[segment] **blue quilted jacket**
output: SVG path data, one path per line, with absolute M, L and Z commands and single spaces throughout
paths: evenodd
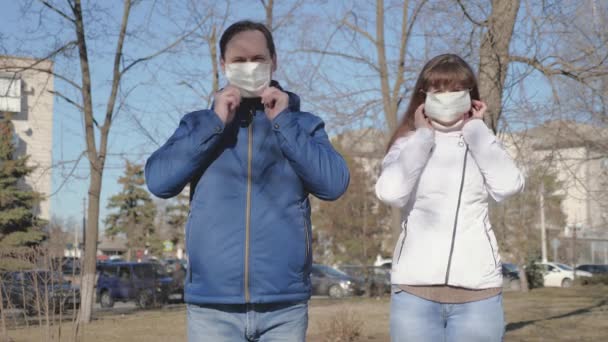
M 333 148 L 325 131 L 323 121 L 315 115 L 300 111 L 299 98 L 294 94 L 288 92 L 290 100 L 288 108 L 271 121 L 266 117 L 259 99 L 245 99 L 241 104 L 233 121 L 225 126 L 213 110 L 203 110 L 190 113 L 183 117 L 177 129 L 167 142 L 148 158 L 145 169 L 147 186 L 154 195 L 163 198 L 170 198 L 180 193 L 187 184 L 191 183 L 195 190 L 191 200 L 191 208 L 186 227 L 186 242 L 189 264 L 185 287 L 185 299 L 187 303 L 203 304 L 212 303 L 232 304 L 300 301 L 308 299 L 311 293 L 310 273 L 312 261 L 310 208 L 309 193 L 323 200 L 335 200 L 346 191 L 349 181 L 349 172 L 345 161 Z

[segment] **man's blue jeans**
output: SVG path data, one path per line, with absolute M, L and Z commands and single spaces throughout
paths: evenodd
M 210 341 L 216 342 L 231 341 L 254 341 L 265 342 L 286 341 L 293 342 L 305 341 L 308 319 L 308 303 L 306 301 L 294 303 L 248 304 L 225 305 L 221 304 L 199 305 L 187 304 L 188 342 Z
M 443 304 L 427 300 L 402 291 L 398 291 L 392 295 L 390 315 L 390 324 L 391 342 L 407 342 L 411 341 L 420 342 L 498 342 L 503 340 L 504 334 L 504 314 L 502 302 L 502 294 L 483 300 L 459 304 Z

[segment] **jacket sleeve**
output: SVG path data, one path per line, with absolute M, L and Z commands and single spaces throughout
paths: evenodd
M 202 110 L 185 115 L 181 120 L 177 129 L 164 145 L 154 152 L 147 160 L 145 168 L 146 184 L 151 193 L 161 198 L 169 198 L 179 194 L 212 153 L 214 147 L 220 139 L 225 127 L 224 124 L 213 110 Z
M 325 131 L 323 120 L 311 114 L 298 112 L 293 112 L 286 110 L 278 115 L 272 122 L 272 127 L 282 152 L 287 159 L 310 193 L 323 200 L 337 200 L 346 190 L 350 180 L 350 176 L 347 164 L 340 154 L 333 148 Z
M 390 205 L 398 207 L 404 207 L 407 203 L 414 188 L 415 188 L 421 174 L 427 162 L 434 144 L 434 134 L 433 130 L 426 128 L 422 128 L 405 137 L 396 140 L 389 150 L 384 159 L 382 165 L 382 170 L 375 187 L 377 197 L 383 202 Z
M 492 132 L 488 128 L 482 120 L 473 120 L 464 125 L 463 131 L 463 138 L 468 145 L 472 156 L 480 170 L 484 178 L 487 191 L 497 202 L 499 202 L 523 190 L 525 181 L 523 176 L 519 169 Z

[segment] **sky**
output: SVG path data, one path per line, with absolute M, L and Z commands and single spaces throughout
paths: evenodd
M 188 112 L 208 107 L 207 99 L 200 96 L 201 85 L 208 84 L 211 74 L 208 61 L 207 47 L 194 37 L 178 51 L 173 51 L 147 64 L 136 67 L 127 74 L 121 89 L 121 99 L 128 94 L 127 100 L 116 115 L 110 136 L 108 157 L 104 174 L 101 198 L 101 228 L 107 212 L 106 207 L 109 197 L 122 189 L 117 181 L 124 171 L 125 160 L 141 163 L 161 144 L 167 139 L 177 126 L 180 117 Z M 82 116 L 68 103 L 57 98 L 54 103 L 53 154 L 54 169 L 51 202 L 51 212 L 55 217 L 80 219 L 83 214 L 83 201 L 87 193 L 88 181 L 87 177 L 88 165 L 85 157 L 79 158 L 85 148 Z M 67 39 L 72 39 L 73 33 L 67 29 L 58 15 L 47 15 L 41 20 L 34 10 L 41 7 L 34 2 L 34 9 L 24 16 L 22 6 L 30 2 L 0 0 L 0 54 L 41 57 Z M 303 20 L 301 16 L 292 27 L 281 28 L 275 36 L 279 47 L 279 81 L 318 84 L 320 77 L 329 77 L 351 91 L 370 88 L 375 92 L 380 87 L 363 76 L 353 82 L 349 75 L 361 71 L 359 64 L 339 62 L 328 58 L 316 64 L 322 72 L 307 69 L 308 57 L 292 52 L 298 48 L 294 42 L 312 32 L 327 36 L 331 34 L 327 28 Z M 129 32 L 139 38 L 127 38 L 125 61 L 147 55 L 167 45 L 175 39 L 175 33 L 193 25 L 192 9 L 185 6 L 185 2 L 155 2 L 147 1 L 135 9 L 132 14 Z M 109 91 L 109 83 L 113 58 L 111 53 L 121 16 L 121 5 L 97 11 L 94 17 L 85 12 L 85 20 L 89 25 L 94 105 L 97 119 L 101 122 Z M 546 82 L 533 73 L 525 88 L 517 88 L 508 96 L 517 97 L 526 96 L 542 103 L 548 96 Z M 266 16 L 258 2 L 234 1 L 228 21 L 247 18 L 262 21 Z M 320 18 L 337 17 L 343 7 L 348 1 L 318 1 L 318 5 L 304 5 L 298 13 L 318 16 Z M 75 79 L 79 78 L 79 65 L 75 56 L 62 56 L 55 59 L 56 71 Z M 421 47 L 412 60 L 422 61 L 428 53 L 423 46 L 428 28 L 423 25 L 412 38 L 412 45 Z M 452 42 L 447 42 L 437 35 L 434 51 L 444 52 L 453 50 Z M 77 99 L 79 94 L 56 78 L 54 87 Z M 222 26 L 222 9 L 219 5 L 213 21 Z M 336 41 L 336 49 L 347 49 L 347 41 Z M 365 53 L 374 54 L 369 45 L 362 44 L 359 48 Z M 304 98 L 304 110 L 313 106 Z M 150 10 L 151 3 L 162 3 L 154 10 Z M 279 7 L 276 12 L 286 11 L 288 7 Z M 297 75 L 294 66 L 303 66 Z M 371 23 L 361 22 L 363 28 Z M 319 74 L 316 79 L 310 74 Z
M 103 230 L 103 220 L 107 213 L 106 205 L 110 196 L 121 190 L 118 179 L 124 172 L 125 160 L 141 163 L 161 144 L 165 141 L 177 126 L 180 117 L 189 112 L 207 107 L 207 100 L 181 83 L 180 78 L 196 86 L 209 80 L 208 56 L 176 52 L 172 52 L 143 66 L 135 68 L 125 77 L 122 89 L 123 93 L 129 92 L 127 104 L 115 115 L 109 141 L 109 154 L 105 167 L 101 197 L 100 219 Z M 61 218 L 74 218 L 79 221 L 83 214 L 83 200 L 87 197 L 88 181 L 88 162 L 82 154 L 85 148 L 85 143 L 82 117 L 71 105 L 55 97 L 53 117 L 53 163 L 51 205 L 51 215 Z M 0 35 L 2 44 L 0 54 L 28 57 L 41 57 L 58 46 L 60 42 L 72 38 L 73 33 L 64 24 L 58 15 L 48 13 L 41 19 L 38 14 L 41 6 L 35 2 L 26 14 L 24 6 L 31 3 L 8 0 L 0 0 Z M 193 27 L 193 23 L 185 7 L 167 5 L 152 12 L 148 2 L 132 10 L 129 31 L 136 34 L 149 30 L 136 39 L 126 41 L 126 50 L 131 59 L 148 55 L 170 44 L 186 26 Z M 113 6 L 94 18 L 85 12 L 85 22 L 89 22 L 89 49 L 92 68 L 93 96 L 94 108 L 98 122 L 102 122 L 105 106 L 109 93 L 109 86 L 113 57 L 111 53 L 114 46 L 122 12 L 121 6 Z M 229 20 L 248 19 L 264 21 L 265 15 L 261 6 L 251 6 L 251 1 L 235 1 Z M 79 81 L 79 65 L 73 56 L 55 58 L 55 71 Z M 79 94 L 56 78 L 54 87 L 80 101 Z M 219 11 L 216 20 L 219 24 L 223 13 Z M 201 52 L 208 48 L 200 44 Z M 206 74 L 206 79 L 195 79 Z M 144 133 L 141 126 L 150 132 Z

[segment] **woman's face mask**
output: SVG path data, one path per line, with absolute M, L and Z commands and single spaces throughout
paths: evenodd
M 471 108 L 471 100 L 469 91 L 460 91 L 456 92 L 432 93 L 427 93 L 424 109 L 426 115 L 434 121 L 437 121 L 441 128 L 450 128 L 461 123 L 460 121 L 456 122 L 455 121 L 462 118 L 463 114 L 468 112 Z
M 237 63 L 230 63 L 225 65 L 225 75 L 229 83 L 239 89 L 242 97 L 246 98 L 259 97 L 264 90 L 269 86 L 271 79 L 271 72 L 272 64 L 268 63 L 250 62 L 242 62 Z

